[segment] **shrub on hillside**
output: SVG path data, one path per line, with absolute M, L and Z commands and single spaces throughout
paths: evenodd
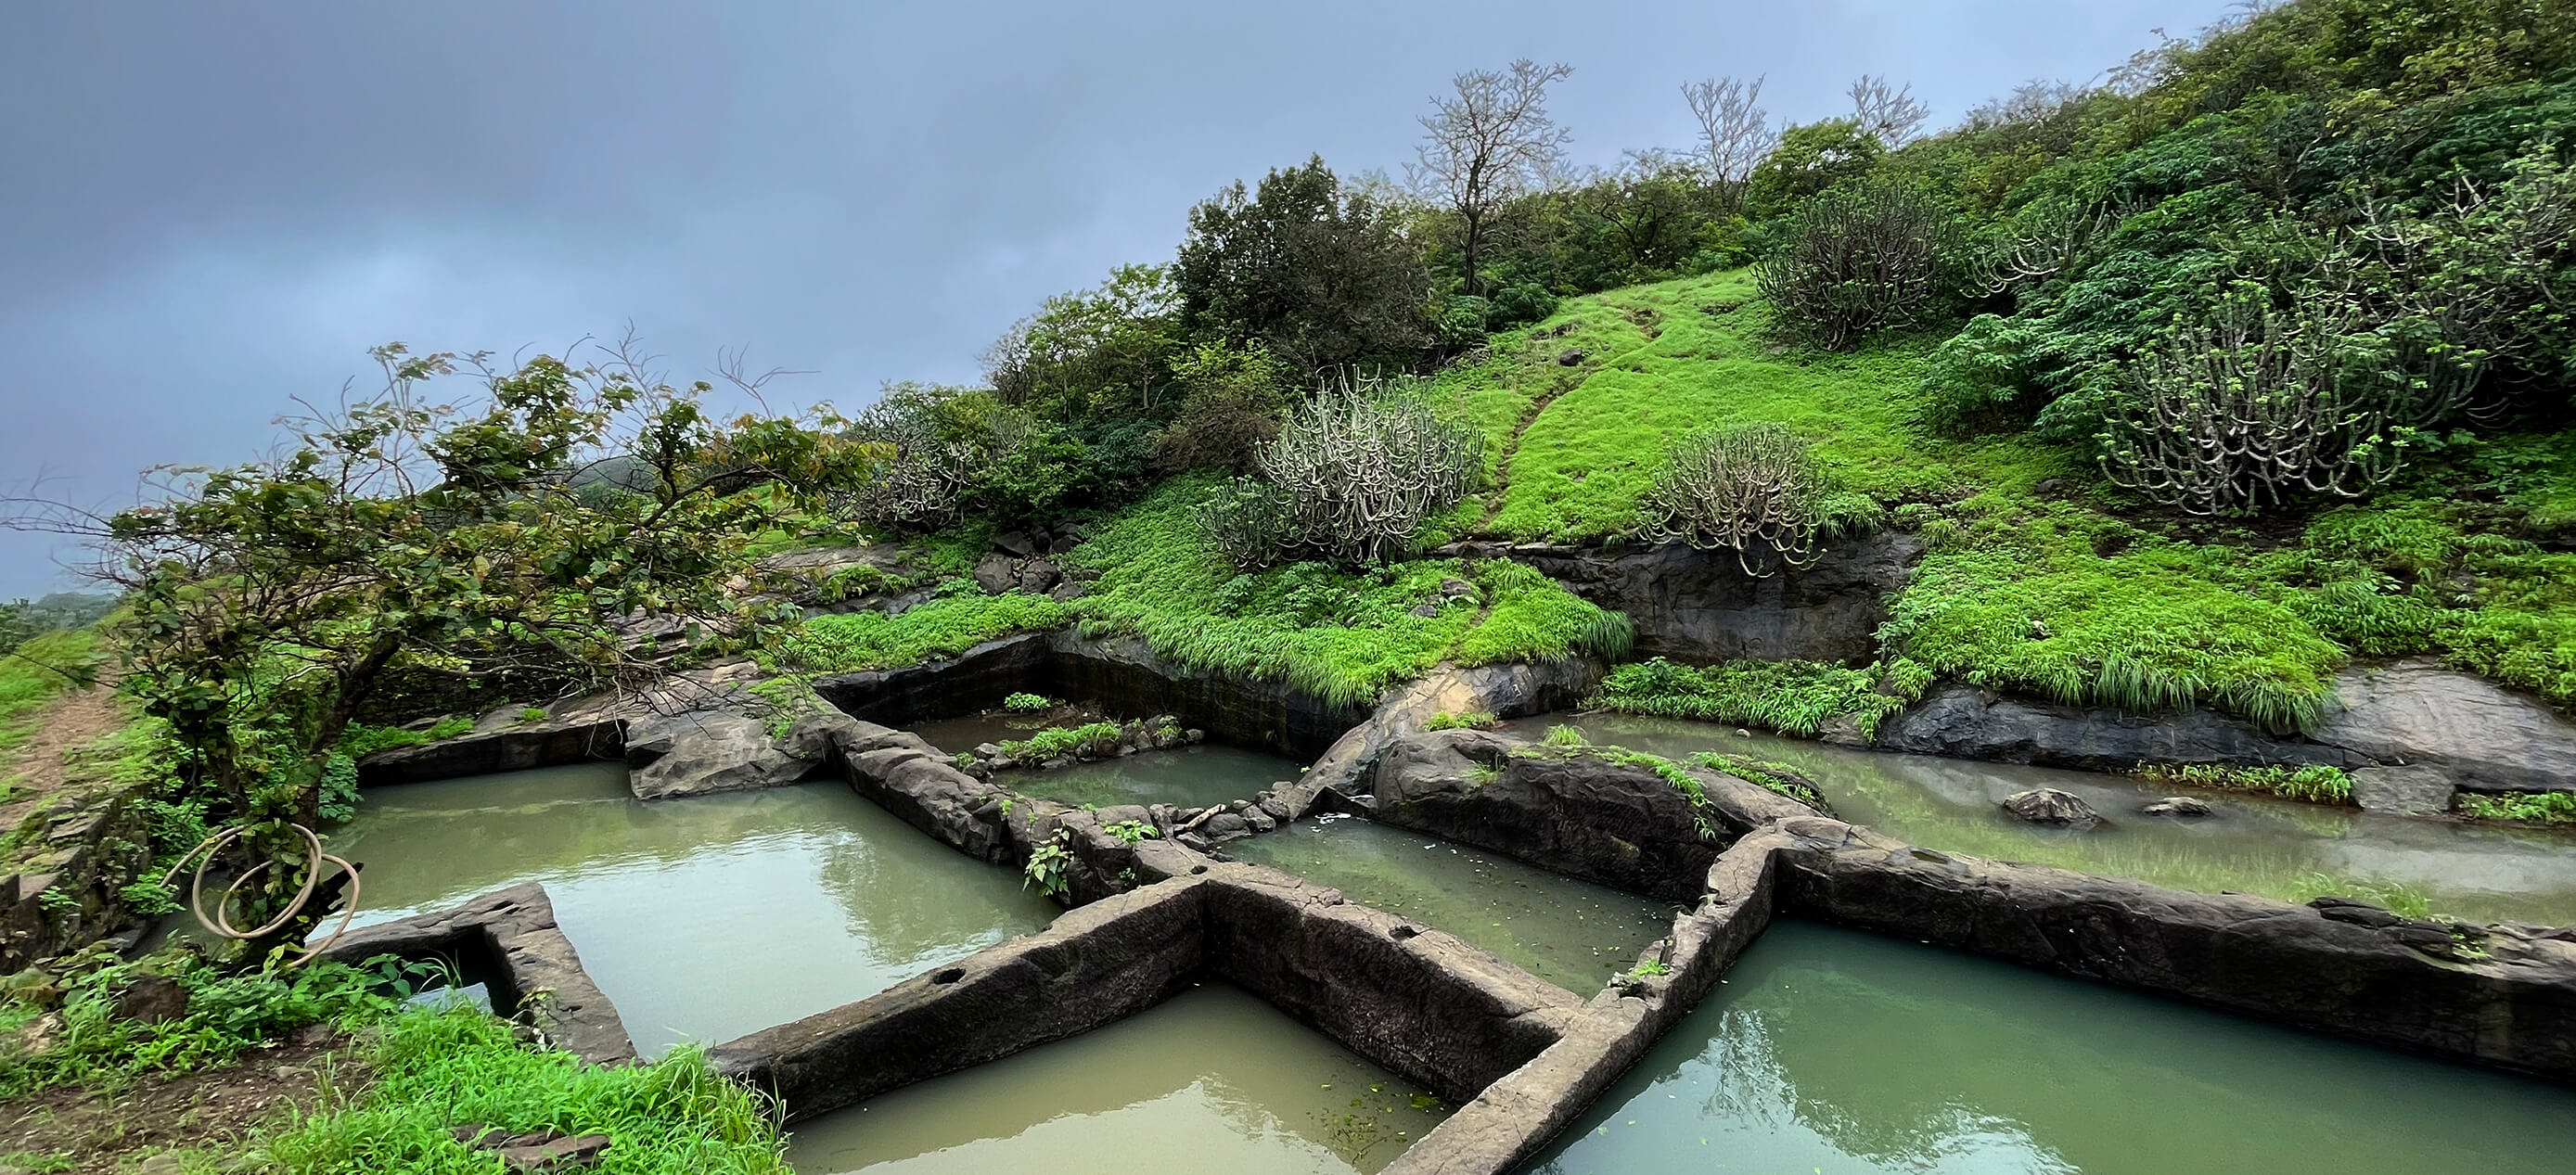
M 2113 411 L 2105 434 L 2103 466 L 2110 480 L 2164 504 L 2203 516 L 2242 514 L 2273 508 L 2297 494 L 2355 497 L 2393 477 L 2409 430 L 2391 423 L 2381 394 L 2383 349 L 2348 334 L 2346 321 L 2332 308 L 2277 311 L 2252 299 L 2230 299 L 2207 322 L 2175 329 L 2163 350 L 2128 367 L 2129 401 Z
M 1447 420 L 1408 390 L 1345 386 L 1304 404 L 1256 456 L 1257 478 L 1240 478 L 1211 497 L 1199 514 L 1209 539 L 1238 566 L 1246 569 L 1297 558 L 1355 564 L 1377 563 L 1409 551 L 1426 521 L 1456 506 L 1481 467 L 1482 436 L 1473 426 Z
M 1870 332 L 1914 324 L 1935 312 L 1958 292 L 1963 248 L 1951 214 L 1919 188 L 1891 181 L 1870 181 L 1830 190 L 1806 202 L 1787 222 L 1780 245 L 1760 264 L 1757 276 L 1762 295 L 1775 307 L 1775 327 L 1799 342 L 1834 350 L 1851 349 Z
M 1805 441 L 1778 424 L 1715 427 L 1692 434 L 1674 447 L 1640 504 L 1644 536 L 1659 542 L 1684 542 L 1701 549 L 1734 551 L 1745 574 L 1764 577 L 1782 566 L 1806 567 L 1816 559 L 1816 539 L 1824 524 L 1825 480 Z

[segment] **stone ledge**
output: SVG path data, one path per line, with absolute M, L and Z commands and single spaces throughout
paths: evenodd
M 494 1009 L 525 1017 L 550 1043 L 595 1064 L 616 1064 L 634 1060 L 637 1055 L 613 1005 L 584 971 L 574 947 L 559 926 L 544 886 L 532 882 L 483 894 L 456 907 L 351 930 L 320 952 L 322 958 L 352 964 L 384 954 L 415 961 L 442 960 L 456 965 L 468 980 L 480 975 L 490 988 Z

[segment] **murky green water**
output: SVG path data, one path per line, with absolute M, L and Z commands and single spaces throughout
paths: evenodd
M 1631 967 L 1643 946 L 1670 931 L 1671 906 L 1538 869 L 1494 854 L 1353 817 L 1325 816 L 1306 818 L 1278 831 L 1227 843 L 1225 853 L 1341 889 L 1351 901 L 1411 917 L 1481 947 L 1546 980 L 1588 997 L 1613 974 Z
M 1446 1111 L 1414 1105 L 1419 1091 L 1239 989 L 1211 983 L 1126 1020 L 1074 1038 L 896 1091 L 792 1129 L 788 1159 L 801 1175 L 868 1171 L 875 1175 L 1013 1175 L 1145 1175 L 1149 1173 L 1224 1173 L 1228 1175 L 1336 1175 L 1377 1172 L 1441 1119 Z
M 2103 774 L 1860 750 L 1763 735 L 1740 737 L 1721 725 L 1611 714 L 1553 715 L 1513 724 L 1514 732 L 1534 736 L 1559 721 L 1577 725 L 1591 740 L 1681 759 L 1703 749 L 1780 762 L 1811 776 L 1841 817 L 1925 847 L 2057 866 L 2207 892 L 2238 890 L 2300 902 L 2324 892 L 2379 898 L 2342 882 L 2358 879 L 2399 884 L 2427 902 L 2435 913 L 2473 920 L 2513 920 L 2555 925 L 2576 922 L 2576 834 L 2382 815 L 2239 793 L 2192 791 L 2217 809 L 2211 816 L 2185 819 L 2140 815 L 2141 805 L 2185 789 Z M 1997 804 L 2015 791 L 2050 786 L 2082 796 L 2107 818 L 2103 826 L 2081 832 L 2030 826 L 2003 815 Z
M 715 1043 L 871 995 L 944 961 L 1047 925 L 1057 908 L 1023 888 L 1019 875 L 959 855 L 835 782 L 646 804 L 631 799 L 620 765 L 582 765 L 369 790 L 356 819 L 331 839 L 333 851 L 365 865 L 362 924 L 435 909 L 501 886 L 541 880 L 586 968 L 617 1007 L 639 1049 L 655 1056 L 683 1039 Z
M 1530 1169 L 1531 1175 L 1635 1175 L 1642 1171 L 2145 1175 L 2238 1172 L 2266 1175 L 2506 1175 L 2568 1172 L 2576 1158 L 2576 1091 L 2270 1026 L 1898 940 L 1783 919 L 1754 944 L 1718 988 Z

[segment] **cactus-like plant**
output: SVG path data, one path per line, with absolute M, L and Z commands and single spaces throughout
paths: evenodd
M 1804 440 L 1776 423 L 1715 427 L 1691 434 L 1675 445 L 1640 504 L 1643 535 L 1656 542 L 1684 542 L 1700 549 L 1732 549 L 1746 575 L 1766 576 L 1782 564 L 1803 568 L 1814 563 L 1823 517 L 1824 478 Z
M 1428 519 L 1457 505 L 1481 466 L 1482 436 L 1473 426 L 1443 418 L 1422 398 L 1401 387 L 1343 383 L 1302 404 L 1255 460 L 1258 477 L 1237 479 L 1203 506 L 1199 516 L 1212 541 L 1240 567 L 1249 568 L 1284 559 L 1309 558 L 1357 564 L 1376 563 L 1405 552 Z

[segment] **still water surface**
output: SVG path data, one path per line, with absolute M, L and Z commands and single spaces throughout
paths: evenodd
M 1907 942 L 1785 919 L 1758 939 L 1720 985 L 1529 1169 L 1529 1175 L 1632 1175 L 1646 1171 L 1911 1175 L 2167 1175 L 2238 1172 L 2266 1175 L 2564 1175 L 2576 1155 L 2576 1091 L 2303 1033 Z
M 714 1043 L 868 996 L 943 962 L 1047 925 L 1057 911 L 1011 872 L 964 857 L 834 782 L 645 804 L 630 797 L 621 765 L 587 764 L 367 790 L 356 818 L 331 840 L 334 852 L 365 864 L 362 924 L 437 909 L 495 888 L 531 880 L 544 882 L 565 932 L 645 1055 L 658 1055 L 683 1039 Z
M 1239 989 L 1209 983 L 1119 1023 L 994 1062 L 901 1089 L 791 1129 L 789 1160 L 800 1175 L 829 1175 L 864 1170 L 876 1175 L 1006 1175 L 1017 1172 L 1080 1175 L 1204 1172 L 1231 1175 L 1342 1175 L 1377 1172 L 1445 1116 L 1445 1109 L 1414 1103 L 1420 1091 Z
M 1643 946 L 1669 931 L 1673 906 L 1552 873 L 1491 853 L 1354 817 L 1329 815 L 1304 819 L 1271 833 L 1227 843 L 1225 853 L 1341 889 L 1350 901 L 1406 916 L 1459 937 L 1579 995 L 1592 995 L 1616 972 L 1630 968 Z
M 1166 803 L 1182 807 L 1204 807 L 1250 798 L 1277 783 L 1295 779 L 1302 768 L 1297 761 L 1273 753 L 1213 743 L 1201 743 L 1048 770 L 1014 770 L 998 776 L 996 781 L 1024 794 L 1070 804 L 1120 805 Z M 1025 738 L 1048 725 L 1078 725 L 1097 716 L 1089 710 L 1070 714 L 1061 711 L 1039 716 L 992 713 L 920 723 L 910 729 L 932 745 L 953 754 L 966 752 L 983 743 Z
M 2207 892 L 2239 890 L 2298 902 L 2328 892 L 2372 897 L 2332 883 L 2357 879 L 2397 883 L 2422 896 L 2434 913 L 2478 921 L 2508 920 L 2553 925 L 2576 923 L 2576 836 L 2560 830 L 2509 828 L 2384 815 L 2234 792 L 2190 791 L 2216 807 L 2211 816 L 2187 819 L 2139 815 L 2141 805 L 2185 789 L 2098 773 L 1869 751 L 1764 735 L 1737 737 L 1732 726 L 1603 713 L 1545 716 L 1510 725 L 1513 732 L 1534 738 L 1556 723 L 1575 724 L 1591 741 L 1681 759 L 1704 749 L 1783 763 L 1813 778 L 1838 816 L 1924 847 L 2050 865 Z M 2049 786 L 2081 796 L 2105 816 L 2105 824 L 2082 833 L 2027 825 L 2002 814 L 1998 803 L 2013 792 Z

